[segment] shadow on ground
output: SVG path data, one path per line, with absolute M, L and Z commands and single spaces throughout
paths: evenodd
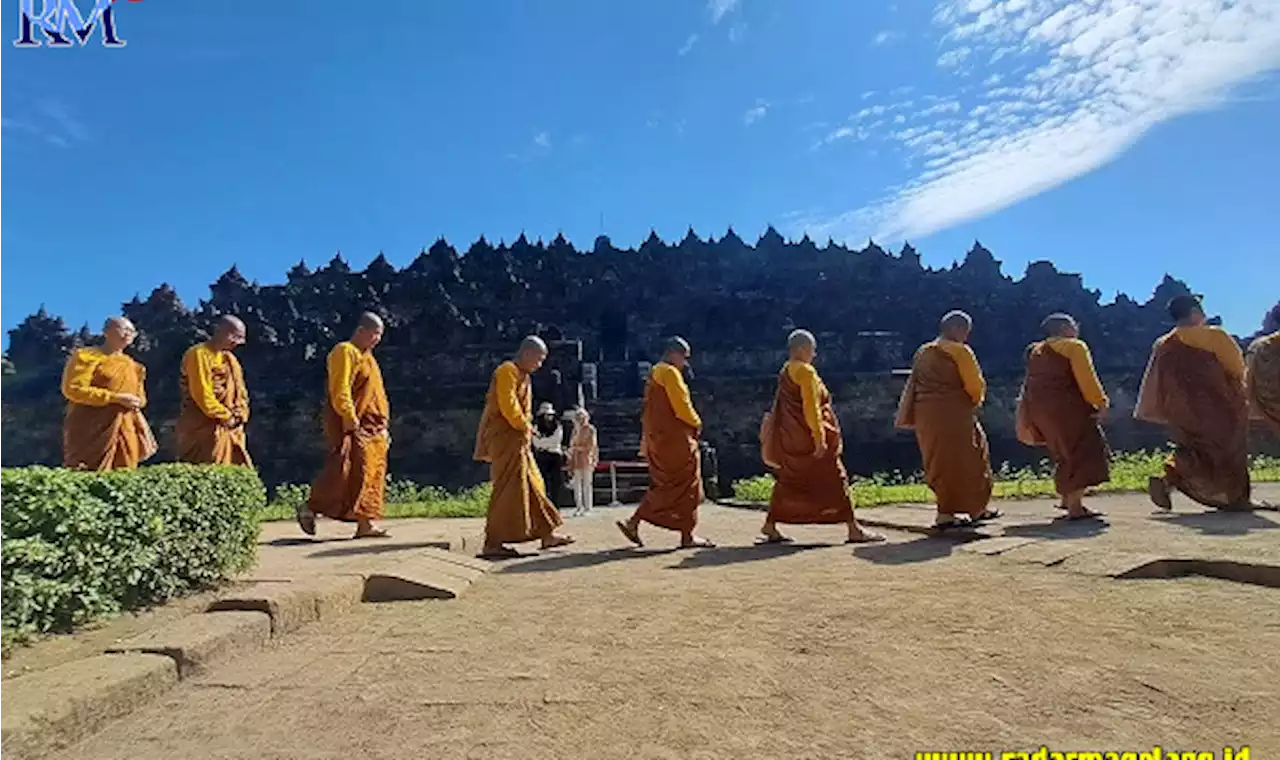
M 784 544 L 757 544 L 749 546 L 731 546 L 699 549 L 688 555 L 669 569 L 693 569 L 707 567 L 723 566 L 770 559 L 793 555 L 810 549 L 829 548 L 829 544 L 799 543 L 788 543 Z
M 321 559 L 329 557 L 339 557 L 363 555 L 375 555 L 432 548 L 443 548 L 440 541 L 431 541 L 408 543 L 388 543 L 374 539 L 364 539 L 358 542 L 352 539 L 348 539 L 350 545 L 319 551 L 306 555 L 310 559 Z
M 598 566 L 609 563 L 645 558 L 674 553 L 677 549 L 646 549 L 629 547 L 612 549 L 589 553 L 578 553 L 549 555 L 504 566 L 498 572 L 505 574 L 520 574 L 549 572 Z
M 853 550 L 853 556 L 881 565 L 899 565 L 921 563 L 945 558 L 951 556 L 958 545 L 985 538 L 976 532 L 954 532 L 941 536 L 930 536 L 900 543 L 883 543 L 859 546 Z
M 1110 529 L 1110 523 L 1105 520 L 1075 520 L 1059 519 L 1044 523 L 1007 526 L 1003 528 L 1003 535 L 1007 536 L 1055 540 L 1065 540 L 1097 537 Z
M 1272 530 L 1280 528 L 1280 524 L 1251 512 L 1226 513 L 1222 512 L 1210 512 L 1206 513 L 1180 515 L 1163 518 L 1151 518 L 1155 520 L 1171 523 L 1180 527 L 1197 531 L 1203 535 L 1222 536 L 1241 536 L 1260 530 Z

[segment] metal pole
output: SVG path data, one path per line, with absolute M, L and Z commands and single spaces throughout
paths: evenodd
M 617 469 L 616 462 L 610 462 L 611 495 L 612 497 L 611 506 L 621 506 L 618 496 L 617 473 Z

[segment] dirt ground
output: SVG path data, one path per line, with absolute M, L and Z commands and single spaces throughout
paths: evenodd
M 507 563 L 456 601 L 368 605 L 335 624 L 307 628 L 272 650 L 245 657 L 176 690 L 64 755 L 82 760 L 153 758 L 486 758 L 510 760 L 597 758 L 895 758 L 927 750 L 1075 749 L 1214 750 L 1248 744 L 1255 759 L 1280 756 L 1280 728 L 1275 713 L 1280 687 L 1280 590 L 1207 579 L 1116 581 L 956 551 L 952 541 L 892 532 L 889 546 L 846 547 L 839 528 L 796 528 L 797 545 L 751 547 L 760 514 L 705 506 L 703 530 L 724 548 L 673 552 L 674 536 L 650 528 L 646 550 L 627 549 L 611 523 L 625 513 L 607 509 L 570 524 L 579 545 Z

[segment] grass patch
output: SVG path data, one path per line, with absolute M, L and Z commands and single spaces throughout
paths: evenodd
M 922 473 L 905 474 L 896 471 L 865 477 L 856 477 L 851 490 L 857 507 L 865 507 L 905 503 L 934 503 L 932 491 L 924 484 Z M 1111 479 L 1095 489 L 1100 493 L 1125 493 L 1145 490 L 1150 476 L 1162 474 L 1166 451 L 1140 451 L 1114 454 L 1111 463 Z M 1045 460 L 1035 467 L 1014 469 L 1005 464 L 995 471 L 994 499 L 1016 499 L 1057 496 L 1049 461 Z M 773 475 L 764 475 L 733 482 L 733 498 L 743 501 L 764 503 L 769 501 L 774 483 Z M 1258 456 L 1251 458 L 1251 477 L 1254 483 L 1280 482 L 1280 458 Z
M 386 496 L 385 517 L 389 519 L 398 518 L 440 518 L 481 517 L 485 516 L 492 488 L 490 482 L 456 492 L 450 492 L 434 486 L 421 486 L 411 481 L 388 478 Z M 309 486 L 289 484 L 277 487 L 268 505 L 259 515 L 263 522 L 294 520 L 297 506 L 306 502 L 309 495 Z

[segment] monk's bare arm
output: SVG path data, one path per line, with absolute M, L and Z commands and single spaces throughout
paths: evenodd
M 327 360 L 328 392 L 330 405 L 343 421 L 344 427 L 347 431 L 358 429 L 359 423 L 352 395 L 352 383 L 358 351 L 353 347 L 346 344 L 339 344 L 330 353 Z
M 518 378 L 518 370 L 514 365 L 505 364 L 496 369 L 496 394 L 500 412 L 511 427 L 522 432 L 530 431 L 530 421 L 526 418 L 523 407 L 517 394 Z
M 219 421 L 226 421 L 232 418 L 232 412 L 215 397 L 212 385 L 212 353 L 197 346 L 187 351 L 183 361 L 183 369 L 187 378 L 189 392 L 195 404 L 206 417 Z
M 1082 395 L 1086 401 L 1097 409 L 1103 409 L 1109 407 L 1109 400 L 1098 376 L 1087 344 L 1079 340 L 1066 341 L 1067 357 L 1070 362 L 1073 374 Z
M 815 443 L 820 448 L 824 442 L 824 434 L 819 404 L 820 390 L 820 380 L 815 368 L 811 365 L 800 362 L 792 362 L 788 369 L 791 379 L 800 387 L 802 398 L 805 419 Z
M 80 352 L 74 352 L 65 365 L 61 383 L 61 390 L 65 400 L 82 405 L 102 407 L 111 404 L 115 399 L 116 394 L 106 389 L 92 386 L 91 382 L 96 368 L 96 363 Z
M 138 409 L 143 409 L 147 406 L 146 381 L 147 375 L 146 366 L 134 361 L 134 367 L 137 374 L 138 382 L 138 391 L 137 396 L 139 400 Z
M 700 429 L 702 425 L 702 421 L 692 406 L 690 391 L 681 373 L 674 366 L 664 367 L 658 378 L 667 394 L 674 412 L 679 419 L 692 427 Z

